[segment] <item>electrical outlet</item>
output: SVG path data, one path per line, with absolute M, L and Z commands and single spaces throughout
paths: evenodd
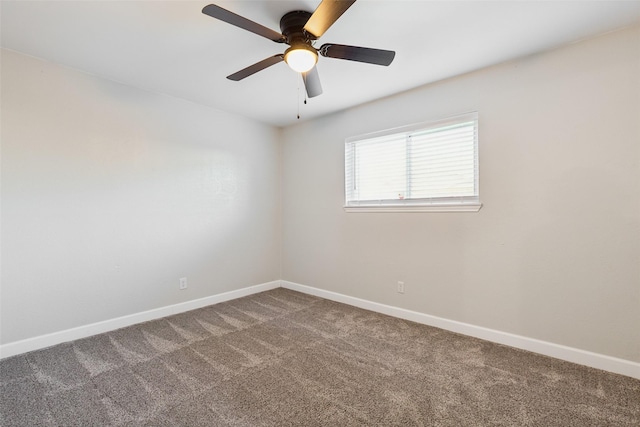
M 179 289 L 182 290 L 187 289 L 188 285 L 187 278 L 185 277 L 179 279 Z
M 405 290 L 404 286 L 404 282 L 400 281 L 398 281 L 397 284 L 397 292 L 403 294 L 404 294 Z

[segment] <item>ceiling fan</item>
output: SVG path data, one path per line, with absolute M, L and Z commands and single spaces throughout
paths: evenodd
M 282 34 L 277 32 L 227 10 L 214 4 L 206 5 L 201 12 L 205 14 L 279 43 L 283 43 L 291 46 L 282 54 L 278 54 L 267 58 L 228 76 L 230 80 L 239 81 L 259 71 L 283 61 L 287 63 L 293 70 L 302 74 L 306 90 L 309 97 L 314 97 L 323 93 L 318 72 L 316 66 L 318 59 L 318 53 L 325 57 L 349 60 L 372 64 L 388 66 L 396 56 L 394 51 L 328 43 L 317 49 L 313 46 L 314 41 L 321 37 L 356 0 L 323 0 L 313 13 L 305 11 L 294 11 L 286 13 L 280 20 L 280 27 Z

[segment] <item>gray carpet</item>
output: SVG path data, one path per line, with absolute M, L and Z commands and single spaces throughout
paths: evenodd
M 0 364 L 0 425 L 5 426 L 418 426 L 640 426 L 640 381 L 394 318 L 283 289 L 278 289 L 3 360 Z

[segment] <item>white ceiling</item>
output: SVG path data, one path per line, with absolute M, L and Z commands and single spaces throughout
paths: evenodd
M 295 123 L 298 107 L 303 120 L 308 119 L 490 65 L 528 55 L 640 22 L 640 1 L 440 1 L 358 0 L 323 36 L 317 45 L 328 42 L 396 50 L 395 62 L 386 67 L 320 57 L 318 66 L 324 93 L 303 105 L 304 89 L 300 78 L 282 62 L 239 82 L 227 81 L 226 76 L 260 60 L 283 51 L 285 46 L 219 21 L 200 13 L 205 4 L 214 3 L 277 31 L 280 17 L 290 10 L 314 11 L 320 0 L 254 1 L 3 1 L 1 5 L 1 41 L 3 47 L 52 61 L 133 86 L 182 98 L 279 126 Z

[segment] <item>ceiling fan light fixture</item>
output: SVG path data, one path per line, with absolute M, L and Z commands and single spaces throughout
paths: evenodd
M 313 68 L 317 62 L 318 58 L 318 54 L 314 48 L 305 44 L 299 44 L 291 47 L 286 50 L 284 56 L 285 61 L 293 71 L 302 73 L 307 72 Z

